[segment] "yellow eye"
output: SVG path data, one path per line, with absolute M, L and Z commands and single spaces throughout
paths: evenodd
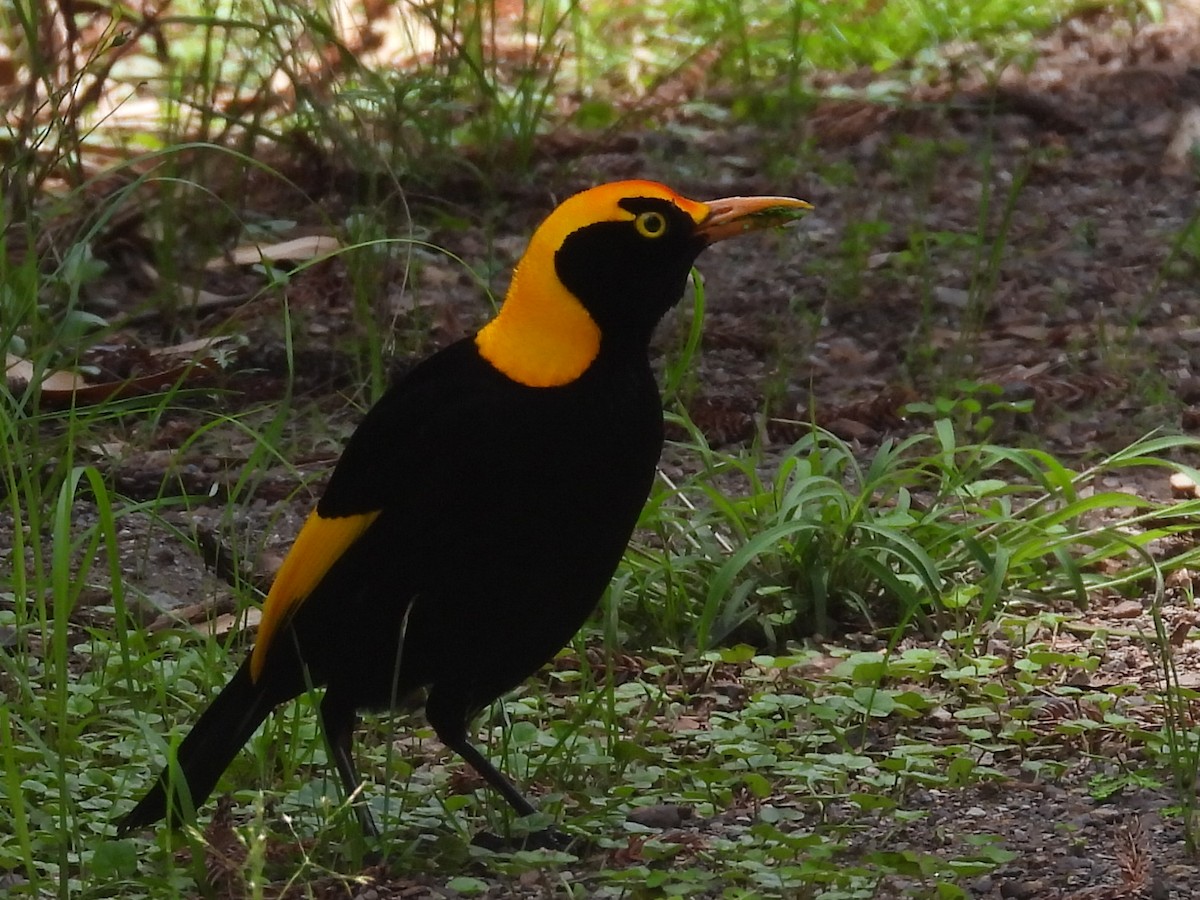
M 664 216 L 658 212 L 644 212 L 637 216 L 634 223 L 639 234 L 647 238 L 657 238 L 662 236 L 666 231 L 667 224 Z

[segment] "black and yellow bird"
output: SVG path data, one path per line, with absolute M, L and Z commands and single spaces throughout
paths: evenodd
M 663 440 L 662 404 L 647 352 L 655 324 L 683 295 L 690 268 L 706 245 L 734 235 L 787 222 L 809 204 L 789 197 L 739 197 L 697 203 L 649 180 L 597 186 L 567 199 L 535 230 L 498 315 L 475 334 L 432 355 L 384 394 L 361 422 L 272 584 L 253 651 L 178 747 L 175 761 L 118 825 L 121 834 L 169 816 L 177 823 L 210 796 L 227 765 L 275 706 L 324 685 L 319 714 L 335 765 L 348 796 L 361 787 L 351 753 L 357 710 L 389 710 L 424 688 L 426 718 L 441 740 L 465 759 L 522 816 L 535 810 L 514 785 L 468 741 L 474 715 L 535 672 L 566 644 L 594 609 L 620 560 L 650 490 Z M 379 833 L 364 803 L 354 804 L 364 832 Z

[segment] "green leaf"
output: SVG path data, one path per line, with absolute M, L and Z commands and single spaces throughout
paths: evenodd
M 448 880 L 446 884 L 448 889 L 467 896 L 472 896 L 485 893 L 490 889 L 490 886 L 485 880 L 470 876 L 457 876 Z
M 99 881 L 108 881 L 119 878 L 127 878 L 136 874 L 138 859 L 137 846 L 133 840 L 111 840 L 98 843 L 91 856 L 91 870 Z

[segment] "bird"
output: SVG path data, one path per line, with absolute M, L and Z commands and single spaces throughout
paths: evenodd
M 116 824 L 119 836 L 167 819 L 174 828 L 194 817 L 242 746 L 276 707 L 314 688 L 325 688 L 317 711 L 334 766 L 365 836 L 381 834 L 363 796 L 351 746 L 359 713 L 395 711 L 423 695 L 425 718 L 438 737 L 497 791 L 520 817 L 535 813 L 534 805 L 470 740 L 470 724 L 481 711 L 532 675 L 569 642 L 598 604 L 622 557 L 649 494 L 663 445 L 663 405 L 650 358 L 650 341 L 657 322 L 682 299 L 693 264 L 706 247 L 725 238 L 788 223 L 812 207 L 801 199 L 771 196 L 733 197 L 704 202 L 690 200 L 656 181 L 632 180 L 597 185 L 567 198 L 534 230 L 497 314 L 477 331 L 430 355 L 387 389 L 358 424 L 269 588 L 254 645 L 229 681 L 205 709 L 147 792 Z

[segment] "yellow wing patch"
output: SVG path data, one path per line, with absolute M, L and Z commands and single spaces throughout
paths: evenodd
M 307 519 L 277 574 L 264 604 L 262 617 L 251 659 L 251 678 L 256 682 L 262 672 L 271 643 L 281 626 L 317 585 L 333 565 L 376 519 L 381 511 L 323 519 L 314 509 Z

